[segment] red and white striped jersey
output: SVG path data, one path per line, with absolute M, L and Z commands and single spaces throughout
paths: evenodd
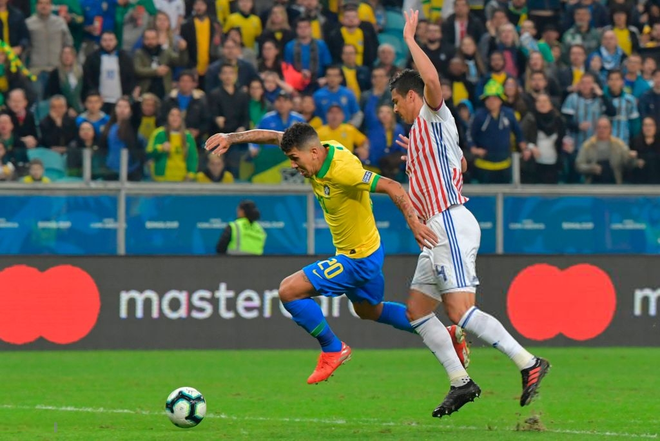
M 464 204 L 468 199 L 461 194 L 463 182 L 461 167 L 461 161 L 463 154 L 459 146 L 458 133 L 455 121 L 451 113 L 443 101 L 439 109 L 434 110 L 425 102 L 409 133 L 410 141 L 407 156 L 406 172 L 409 177 L 409 195 L 419 218 L 425 221 L 455 205 Z

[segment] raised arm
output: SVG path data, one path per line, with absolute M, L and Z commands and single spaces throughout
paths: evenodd
M 438 243 L 438 237 L 432 230 L 421 222 L 417 216 L 410 199 L 401 185 L 397 182 L 384 177 L 380 177 L 376 184 L 375 192 L 380 193 L 387 194 L 390 198 L 403 214 L 420 248 L 430 248 L 434 246 Z
M 226 133 L 218 133 L 210 137 L 205 144 L 205 149 L 218 156 L 223 154 L 228 150 L 231 145 L 236 144 L 250 143 L 259 144 L 280 144 L 284 132 L 268 130 L 257 129 L 242 132 Z
M 406 22 L 403 33 L 404 40 L 409 49 L 416 67 L 425 84 L 424 97 L 428 105 L 433 109 L 439 109 L 442 103 L 442 91 L 438 73 L 430 59 L 417 43 L 415 39 L 415 34 L 417 26 L 419 11 L 414 11 L 410 10 L 408 13 L 404 12 L 406 18 Z

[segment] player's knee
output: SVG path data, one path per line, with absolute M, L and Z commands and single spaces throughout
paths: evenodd
M 369 320 L 376 321 L 380 316 L 381 311 L 378 310 L 374 305 L 366 304 L 353 304 L 354 309 L 359 318 L 365 320 Z
M 429 311 L 425 308 L 420 307 L 417 303 L 409 299 L 406 303 L 407 308 L 406 309 L 406 313 L 407 319 L 411 322 L 419 319 L 429 314 L 434 311 Z
M 282 280 L 280 284 L 278 292 L 280 300 L 284 303 L 296 300 L 294 285 L 292 278 L 294 276 L 290 276 Z
M 454 324 L 458 324 L 463 316 L 467 311 L 470 307 L 463 305 L 457 305 L 449 304 L 445 306 L 445 311 L 448 317 Z

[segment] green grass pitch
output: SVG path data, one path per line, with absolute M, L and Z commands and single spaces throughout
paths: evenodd
M 660 432 L 660 352 L 659 348 L 539 349 L 533 351 L 548 358 L 553 366 L 536 401 L 528 408 L 519 408 L 520 376 L 513 364 L 500 353 L 488 348 L 473 348 L 471 374 L 484 391 L 482 397 L 450 417 L 439 420 L 429 416 L 449 388 L 446 377 L 433 356 L 425 350 L 362 350 L 354 347 L 353 359 L 338 370 L 329 382 L 311 387 L 304 382 L 316 363 L 317 351 L 201 351 L 5 352 L 0 359 L 0 374 L 4 386 L 0 402 L 0 440 L 242 440 L 453 440 L 578 440 L 657 439 Z M 174 427 L 163 412 L 166 395 L 179 386 L 192 386 L 203 392 L 208 404 L 208 416 L 198 427 L 186 430 Z M 525 423 L 533 417 L 534 425 Z

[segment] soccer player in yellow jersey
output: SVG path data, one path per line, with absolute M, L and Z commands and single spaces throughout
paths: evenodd
M 327 380 L 336 369 L 351 358 L 351 348 L 337 338 L 327 323 L 319 306 L 310 298 L 317 295 L 338 296 L 346 294 L 360 318 L 378 321 L 413 333 L 403 304 L 383 302 L 384 282 L 382 267 L 384 256 L 379 233 L 376 227 L 369 192 L 386 193 L 402 212 L 420 247 L 434 245 L 437 240 L 436 235 L 419 220 L 405 191 L 399 183 L 363 169 L 360 160 L 343 146 L 335 141 L 320 141 L 315 130 L 307 123 L 296 123 L 284 132 L 260 130 L 214 135 L 207 141 L 205 148 L 216 154 L 223 154 L 232 144 L 249 143 L 278 144 L 291 161 L 292 167 L 309 179 L 331 232 L 337 252 L 333 258 L 316 262 L 282 280 L 279 290 L 280 299 L 294 321 L 319 341 L 322 351 L 316 369 L 306 382 L 312 384 Z

